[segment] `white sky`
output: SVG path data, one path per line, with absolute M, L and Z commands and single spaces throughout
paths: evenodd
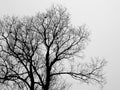
M 92 32 L 91 37 L 91 41 L 85 51 L 85 53 L 87 57 L 96 56 L 105 57 L 108 62 L 107 66 L 106 67 L 106 74 L 108 83 L 107 84 L 104 88 L 103 90 L 120 90 L 120 69 L 119 71 L 120 65 L 120 21 L 120 0 L 0 0 L 0 17 L 2 17 L 4 15 L 15 15 L 19 16 L 28 15 L 35 15 L 36 13 L 40 11 L 42 12 L 53 4 L 61 4 L 66 7 L 68 8 L 68 12 L 71 14 L 72 22 L 75 25 L 87 24 L 88 25 L 91 32 Z M 73 86 L 72 90 L 100 90 L 98 87 L 89 85 L 89 86 L 82 84 L 81 83 L 79 87 L 77 83 Z

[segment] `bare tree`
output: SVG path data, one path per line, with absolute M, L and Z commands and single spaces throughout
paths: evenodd
M 67 14 L 66 8 L 57 7 L 53 7 L 48 10 L 44 13 L 39 13 L 35 16 L 31 17 L 17 18 L 19 17 L 7 17 L 3 18 L 0 22 L 0 85 L 9 86 L 11 86 L 11 88 L 15 88 L 25 90 L 61 90 L 65 89 L 66 84 L 61 80 L 62 76 L 67 75 L 68 75 L 77 80 L 82 81 L 87 83 L 96 82 L 102 85 L 103 85 L 104 81 L 103 73 L 102 70 L 105 65 L 105 60 L 98 60 L 98 58 L 97 58 L 90 63 L 81 64 L 79 61 L 80 61 L 80 52 L 85 49 L 86 44 L 88 41 L 89 32 L 87 31 L 85 26 L 83 25 L 77 28 L 73 27 L 70 22 L 70 16 L 68 12 Z M 68 62 L 72 62 L 71 64 L 65 63 L 65 61 Z M 77 60 L 77 64 L 73 64 L 73 62 L 76 62 Z

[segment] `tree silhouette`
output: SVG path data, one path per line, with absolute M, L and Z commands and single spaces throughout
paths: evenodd
M 72 26 L 70 22 L 70 16 L 68 12 L 67 13 L 66 8 L 60 7 L 55 7 L 53 6 L 44 13 L 39 13 L 32 17 L 25 17 L 21 18 L 15 17 L 6 17 L 0 20 L 0 85 L 6 87 L 16 88 L 22 90 L 64 90 L 66 85 L 65 82 L 61 80 L 62 76 L 67 75 L 68 75 L 77 80 L 87 83 L 94 83 L 92 82 L 98 83 L 102 85 L 104 84 L 104 78 L 102 70 L 105 65 L 105 60 L 102 60 L 97 58 L 90 63 L 83 63 L 85 64 L 80 63 L 81 57 L 80 59 L 80 54 L 84 49 L 89 39 L 89 32 L 87 31 L 85 26 L 83 25 L 77 28 Z M 78 62 L 76 63 L 73 62 Z

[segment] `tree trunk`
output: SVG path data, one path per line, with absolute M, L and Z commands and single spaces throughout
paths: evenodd
M 34 90 L 34 78 L 32 70 L 32 60 L 30 63 L 30 77 L 31 85 L 30 90 Z
M 47 69 L 46 78 L 46 82 L 45 89 L 43 90 L 49 90 L 50 82 L 50 71 L 51 70 Z
M 32 83 L 31 86 L 30 90 L 34 90 L 34 83 Z
M 46 80 L 45 89 L 43 90 L 49 90 L 50 86 L 50 74 L 51 68 L 49 66 L 49 48 L 47 48 L 46 59 Z

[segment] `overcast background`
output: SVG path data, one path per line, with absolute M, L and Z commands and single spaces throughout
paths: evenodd
M 12 16 L 13 15 L 18 16 L 31 15 L 35 15 L 38 11 L 42 12 L 49 8 L 52 4 L 60 4 L 67 8 L 69 13 L 71 14 L 71 20 L 74 25 L 78 26 L 82 24 L 87 24 L 88 27 L 91 32 L 91 37 L 90 35 L 91 41 L 85 50 L 85 54 L 87 59 L 91 57 L 98 56 L 106 58 L 106 59 L 108 62 L 107 66 L 105 68 L 107 80 L 107 83 L 103 89 L 104 90 L 120 90 L 120 0 L 0 0 L 0 18 L 4 15 L 8 15 Z M 76 82 L 71 89 L 72 90 L 102 90 L 98 86 L 82 84 L 80 84 Z

